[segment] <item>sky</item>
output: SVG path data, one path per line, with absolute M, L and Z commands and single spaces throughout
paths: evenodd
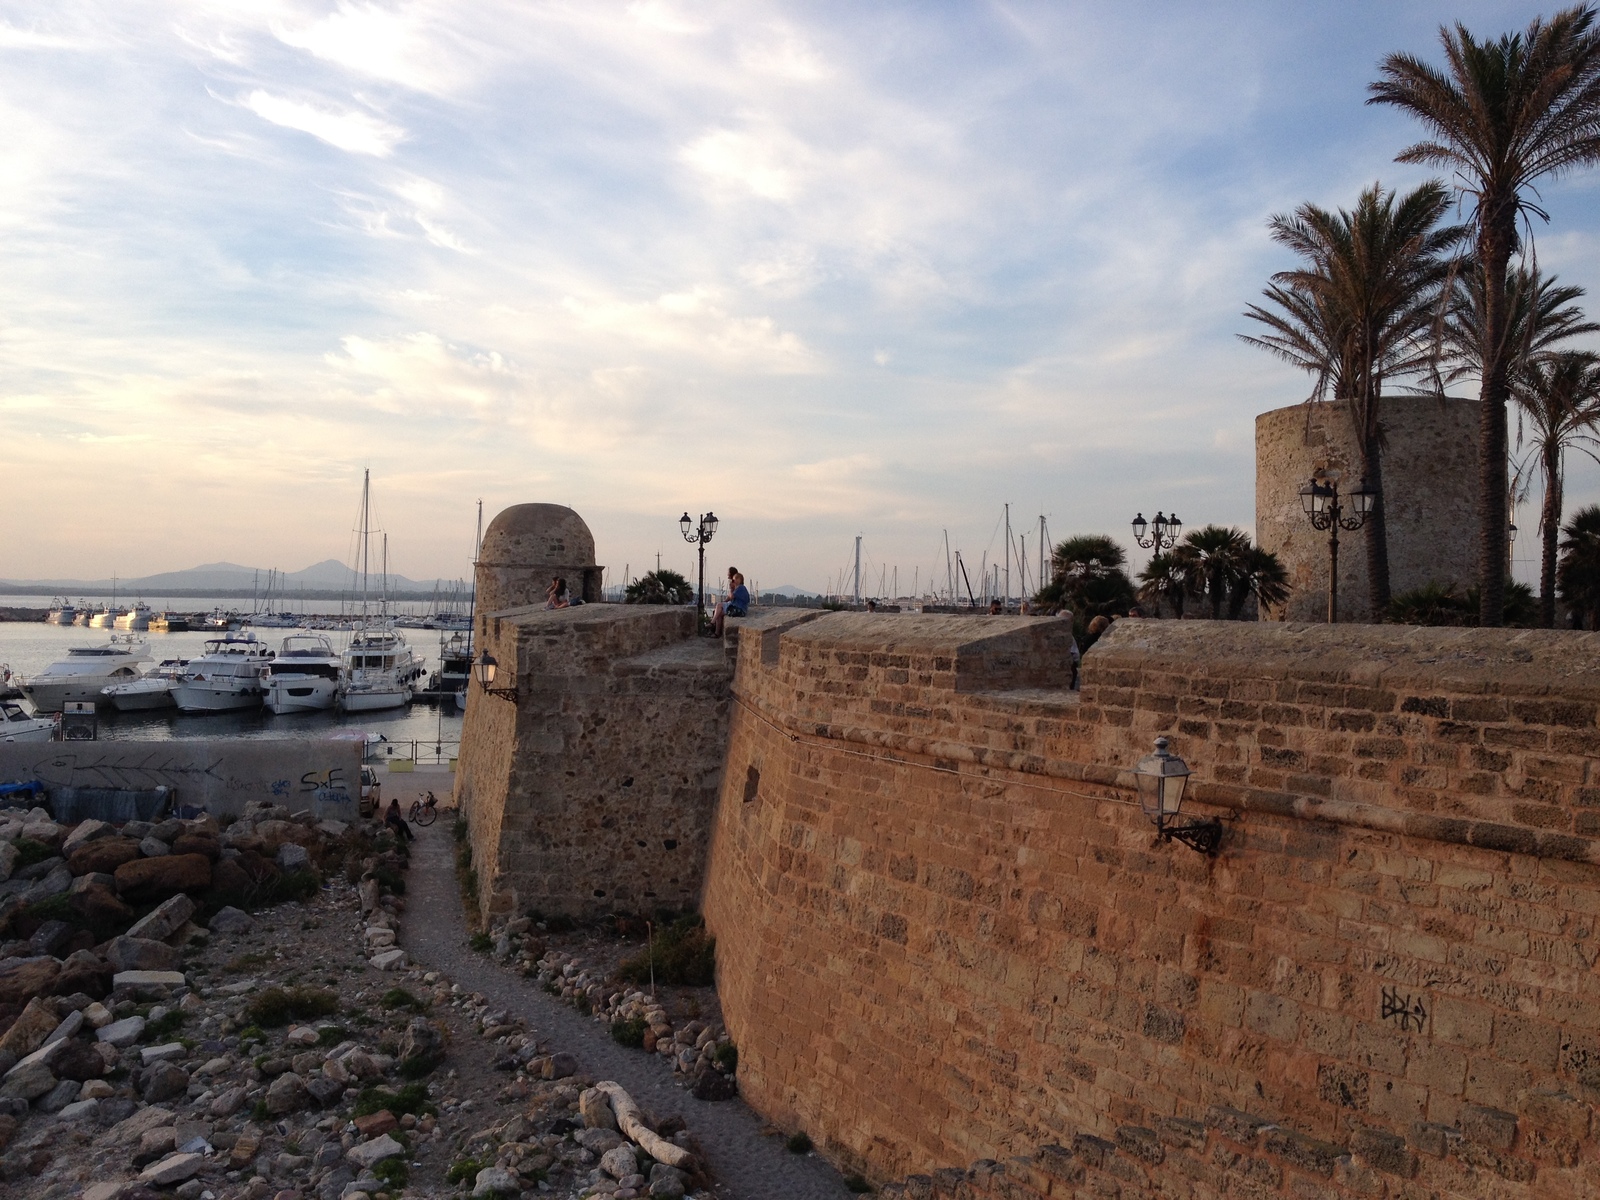
M 1266 236 L 1267 217 L 1307 201 L 1350 206 L 1363 185 L 1414 186 L 1426 173 L 1392 160 L 1420 131 L 1400 113 L 1363 104 L 1379 58 L 1400 49 L 1437 59 L 1437 26 L 1457 18 L 1484 35 L 1522 27 L 1539 8 L 1513 3 L 775 3 L 201 0 L 0 3 L 0 442 L 7 481 L 0 578 L 130 577 L 220 560 L 292 570 L 348 553 L 366 467 L 394 570 L 414 578 L 468 575 L 478 499 L 487 515 L 524 500 L 570 504 L 586 518 L 612 582 L 657 565 L 693 570 L 678 515 L 717 512 L 708 577 L 735 563 L 760 586 L 836 587 L 861 536 L 865 593 L 944 577 L 945 537 L 975 568 L 1003 553 L 1003 505 L 1035 560 L 1042 514 L 1052 540 L 1083 531 L 1127 536 L 1134 511 L 1177 510 L 1187 524 L 1253 524 L 1253 416 L 1305 398 L 1307 378 L 1238 341 L 1244 308 L 1288 259 Z M 1600 171 L 1542 186 L 1551 224 L 1534 229 L 1542 268 L 1600 289 Z M 1600 500 L 1600 471 L 1574 461 L 1568 505 Z M 1530 578 L 1533 538 L 1518 541 L 1519 575 Z M 1518 524 L 1534 528 L 1537 491 Z

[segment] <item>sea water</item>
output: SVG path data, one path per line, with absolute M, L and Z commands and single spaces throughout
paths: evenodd
M 410 706 L 383 711 L 348 714 L 337 711 L 275 715 L 262 708 L 211 714 L 179 714 L 175 708 L 121 714 L 108 705 L 99 706 L 99 738 L 114 740 L 163 740 L 187 737 L 273 738 L 356 730 L 385 739 L 378 753 L 430 761 L 454 756 L 463 720 L 452 699 L 440 704 L 413 702 Z M 37 623 L 0 622 L 0 662 L 23 679 L 66 657 L 70 647 L 105 645 L 114 631 Z M 154 665 L 165 659 L 197 657 L 216 632 L 193 631 L 178 633 L 136 633 L 131 636 L 145 640 Z M 439 664 L 440 632 L 404 629 L 401 633 L 432 674 Z M 268 650 L 278 651 L 284 637 L 307 630 L 265 629 L 253 632 Z M 332 631 L 326 635 L 336 651 L 341 651 L 351 634 Z

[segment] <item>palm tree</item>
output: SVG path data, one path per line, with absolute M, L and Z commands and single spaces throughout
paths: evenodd
M 1080 635 L 1084 634 L 1089 620 L 1098 615 L 1121 616 L 1134 602 L 1134 589 L 1125 569 L 1126 553 L 1115 540 L 1105 535 L 1078 535 L 1057 544 L 1052 556 L 1054 571 L 1052 582 L 1037 593 L 1036 601 L 1041 604 L 1064 604 L 1073 611 L 1075 628 Z
M 1212 524 L 1186 533 L 1182 544 L 1172 553 L 1187 562 L 1192 589 L 1197 596 L 1203 595 L 1209 598 L 1212 619 L 1221 619 L 1224 605 L 1241 571 L 1244 556 L 1251 544 L 1248 536 L 1239 529 Z
M 1169 551 L 1153 555 L 1138 577 L 1141 583 L 1138 595 L 1141 604 L 1148 605 L 1150 612 L 1159 616 L 1163 600 L 1171 605 L 1176 618 L 1182 620 L 1184 613 L 1184 603 L 1191 586 L 1189 565 L 1186 560 Z
M 1581 286 L 1560 284 L 1555 276 L 1544 276 L 1536 265 L 1519 265 L 1511 269 L 1506 279 L 1506 344 L 1511 348 L 1507 372 L 1513 377 L 1520 365 L 1559 349 L 1558 344 L 1577 336 L 1600 332 L 1600 325 L 1590 321 L 1576 302 L 1586 294 Z M 1445 336 L 1446 347 L 1455 363 L 1446 381 L 1482 376 L 1482 348 L 1486 336 L 1484 275 L 1474 262 L 1457 276 Z
M 1563 459 L 1566 448 L 1577 447 L 1599 463 L 1597 429 L 1600 425 L 1600 355 L 1568 350 L 1526 363 L 1513 379 L 1513 396 L 1532 427 L 1531 450 L 1540 463 L 1544 486 L 1540 528 L 1542 544 L 1540 598 L 1540 623 L 1547 628 L 1554 627 L 1556 606 L 1557 545 L 1563 502 Z
M 1563 529 L 1562 553 L 1558 569 L 1558 584 L 1562 600 L 1588 629 L 1600 629 L 1600 506 L 1590 505 L 1578 510 Z
M 670 569 L 663 569 L 649 572 L 627 585 L 625 595 L 625 602 L 631 604 L 656 604 L 663 605 L 686 604 L 694 598 L 693 586 L 683 575 Z
M 1231 587 L 1229 618 L 1239 620 L 1250 596 L 1255 596 L 1260 612 L 1284 604 L 1291 591 L 1287 572 L 1277 555 L 1258 546 L 1251 545 L 1244 551 Z
M 1518 221 L 1531 214 L 1549 218 L 1529 196 L 1535 181 L 1600 161 L 1600 37 L 1594 8 L 1586 4 L 1564 9 L 1548 21 L 1536 17 L 1523 32 L 1480 43 L 1463 25 L 1440 29 L 1447 67 L 1443 71 L 1410 54 L 1391 54 L 1382 61 L 1379 80 L 1371 85 L 1368 102 L 1394 105 L 1418 118 L 1433 136 L 1402 151 L 1397 161 L 1437 165 L 1456 173 L 1458 190 L 1472 197 L 1476 259 L 1484 271 L 1481 376 L 1479 535 L 1480 623 L 1497 627 L 1503 620 L 1506 581 L 1507 405 L 1511 390 L 1506 281 L 1511 256 L 1518 248 Z
M 1434 180 L 1400 197 L 1376 184 L 1360 193 L 1355 209 L 1331 212 L 1308 202 L 1289 215 L 1277 214 L 1269 222 L 1273 238 L 1303 258 L 1304 266 L 1274 275 L 1265 295 L 1273 307 L 1249 306 L 1245 315 L 1268 326 L 1267 334 L 1243 338 L 1314 375 L 1313 400 L 1328 394 L 1349 406 L 1365 482 L 1381 496 L 1369 521 L 1366 545 L 1370 604 L 1375 613 L 1386 610 L 1390 590 L 1381 465 L 1381 405 L 1385 380 L 1423 371 L 1431 364 L 1425 333 L 1435 324 L 1440 295 L 1453 270 L 1445 254 L 1465 235 L 1462 227 L 1439 225 L 1450 204 L 1446 188 Z

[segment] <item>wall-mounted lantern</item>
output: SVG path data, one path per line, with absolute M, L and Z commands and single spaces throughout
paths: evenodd
M 497 675 L 498 665 L 496 659 L 485 650 L 473 665 L 473 673 L 482 690 L 486 693 L 514 702 L 518 701 L 519 694 L 516 688 L 497 688 L 492 686 Z
M 1170 753 L 1168 738 L 1160 737 L 1155 740 L 1155 752 L 1141 759 L 1134 771 L 1142 810 L 1156 827 L 1162 841 L 1175 839 L 1202 853 L 1213 856 L 1218 853 L 1223 830 L 1218 819 L 1199 820 L 1188 819 L 1179 824 L 1179 815 L 1190 771 L 1183 759 Z

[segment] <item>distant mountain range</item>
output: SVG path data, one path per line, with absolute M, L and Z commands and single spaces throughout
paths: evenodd
M 784 595 L 791 598 L 800 596 L 811 597 L 817 596 L 821 593 L 801 588 L 795 585 L 784 584 L 776 587 L 760 589 L 764 592 L 777 595 Z
M 88 594 L 108 593 L 114 588 L 123 597 L 183 592 L 246 592 L 256 588 L 264 592 L 271 573 L 269 569 L 248 567 L 219 561 L 184 570 L 131 578 L 92 580 L 47 579 L 43 580 L 0 579 L 0 584 L 12 591 Z M 273 577 L 273 589 L 293 595 L 299 591 L 337 591 L 359 589 L 360 583 L 349 567 L 335 559 L 328 559 L 296 572 L 281 572 Z M 429 592 L 451 588 L 456 580 L 415 580 L 392 574 L 387 577 L 390 592 Z M 375 592 L 381 585 L 381 578 L 374 573 L 368 579 Z

